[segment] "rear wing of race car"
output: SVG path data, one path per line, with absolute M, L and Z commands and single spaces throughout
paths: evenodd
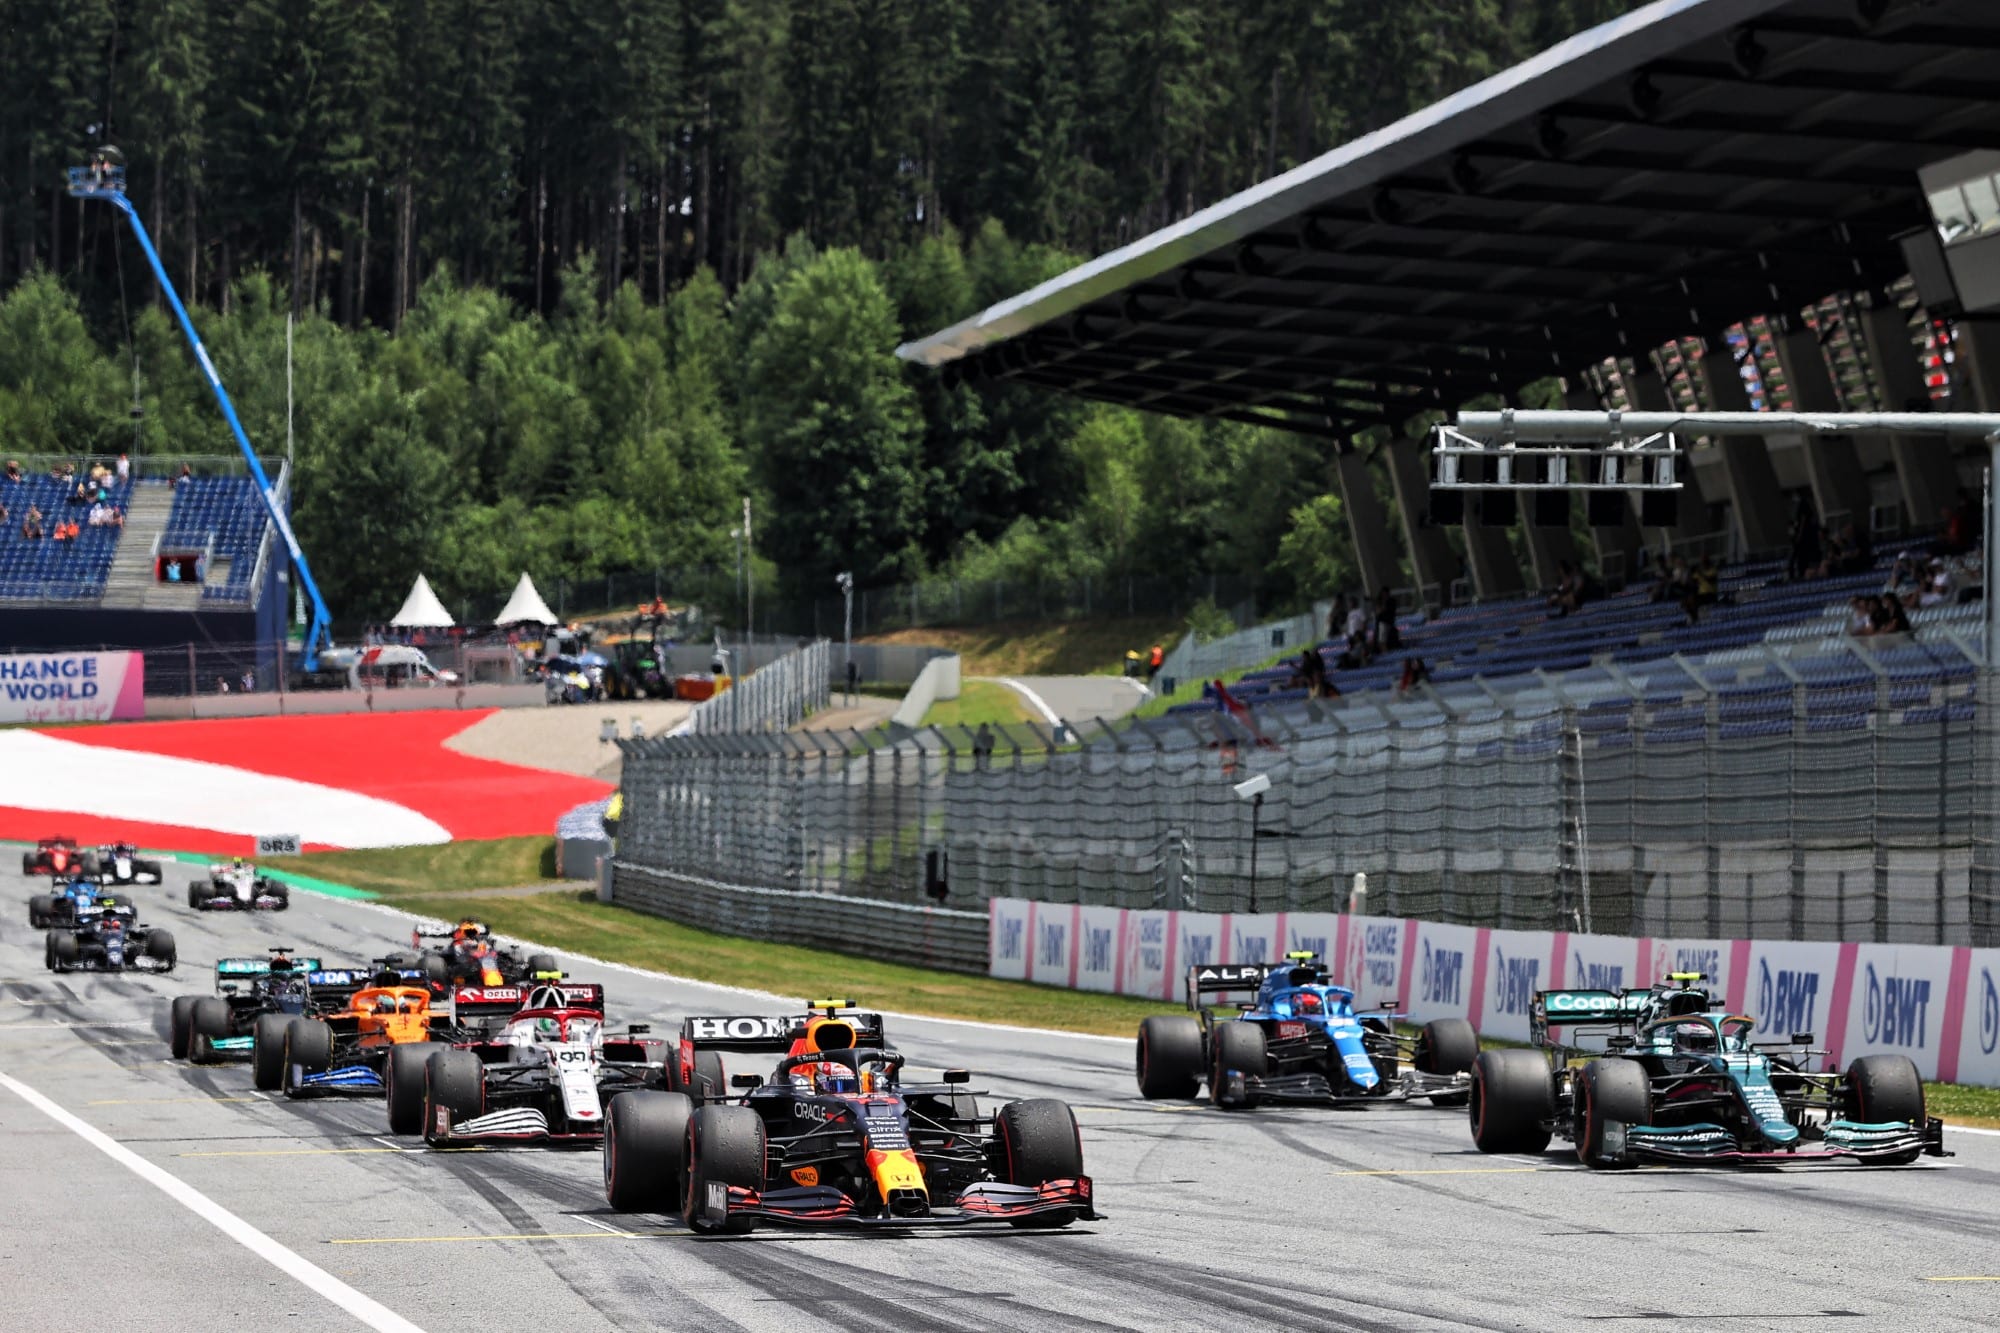
M 498 987 L 461 987 L 451 992 L 453 1021 L 463 1023 L 477 1023 L 511 1016 L 525 1005 L 534 986 L 511 985 Z M 604 1007 L 604 988 L 601 984 L 560 982 L 538 984 L 553 985 L 562 992 L 566 1006 L 603 1011 Z
M 1531 1000 L 1530 1019 L 1530 1040 L 1537 1046 L 1550 1045 L 1549 1030 L 1555 1027 L 1572 1028 L 1587 1027 L 1634 1028 L 1651 1005 L 1651 990 L 1620 990 L 1578 989 L 1535 992 Z
M 797 1015 L 763 1016 L 695 1016 L 684 1019 L 681 1037 L 683 1045 L 710 1050 L 755 1053 L 787 1053 L 805 1030 L 807 1017 Z M 854 1027 L 857 1047 L 881 1047 L 885 1040 L 885 1025 L 881 1013 L 850 1011 L 837 1013 L 838 1018 Z
M 272 972 L 271 960 L 267 957 L 241 957 L 219 959 L 215 970 L 218 979 L 246 979 L 267 976 Z M 292 971 L 296 974 L 323 970 L 319 958 L 300 957 L 292 959 Z
M 323 969 L 315 967 L 303 973 L 310 997 L 317 1003 L 345 1000 L 372 983 L 378 972 L 366 969 Z
M 1186 982 L 1186 1003 L 1190 1009 L 1198 1010 L 1204 1007 L 1201 1001 L 1203 996 L 1234 992 L 1256 992 L 1270 976 L 1296 971 L 1302 974 L 1299 984 L 1324 983 L 1328 980 L 1325 969 L 1316 956 L 1309 953 L 1293 953 L 1277 963 L 1202 964 L 1189 967 Z

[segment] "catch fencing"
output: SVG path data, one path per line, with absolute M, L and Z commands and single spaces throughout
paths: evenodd
M 1217 715 L 1178 716 L 1138 728 L 930 728 L 897 740 L 851 732 L 692 736 L 625 743 L 626 816 L 619 854 L 634 865 L 737 884 L 906 903 L 934 900 L 975 911 L 996 897 L 1093 906 L 1227 913 L 1340 910 L 1365 873 L 1368 911 L 1447 924 L 1616 934 L 1963 945 L 2000 945 L 2000 849 L 1995 846 L 1994 720 L 1968 696 L 1945 707 L 1891 707 L 1886 689 L 1872 710 L 1831 720 L 1808 713 L 1803 685 L 1792 718 L 1746 727 L 1707 717 L 1604 733 L 1577 707 L 1506 705 L 1403 720 L 1389 707 L 1372 727 L 1313 705 L 1260 711 L 1261 741 Z M 1235 787 L 1257 773 L 1271 780 L 1261 805 L 1239 799 Z
M 739 735 L 778 731 L 800 724 L 813 711 L 827 707 L 830 696 L 831 645 L 823 639 L 801 646 L 735 681 L 719 695 L 696 705 L 676 731 L 677 735 Z

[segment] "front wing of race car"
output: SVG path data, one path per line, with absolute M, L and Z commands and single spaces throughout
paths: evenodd
M 309 1073 L 294 1064 L 287 1072 L 286 1094 L 293 1097 L 333 1094 L 382 1096 L 386 1086 L 379 1069 L 364 1063 L 354 1063 Z
M 1863 1123 L 1835 1119 L 1824 1128 L 1824 1138 L 1817 1144 L 1792 1148 L 1749 1147 L 1721 1125 L 1703 1124 L 1674 1127 L 1636 1126 L 1606 1123 L 1601 1154 L 1612 1162 L 1642 1160 L 1757 1165 L 1809 1164 L 1892 1159 L 1915 1153 L 1939 1157 L 1953 1155 L 1943 1147 L 1942 1120 L 1932 1117 L 1920 1126 L 1910 1122 Z
M 259 889 L 250 901 L 244 901 L 232 892 L 211 894 L 193 905 L 197 911 L 223 910 L 228 911 L 279 911 L 288 909 L 288 900 Z
M 1343 1106 L 1358 1106 L 1469 1093 L 1472 1078 L 1469 1072 L 1441 1075 L 1406 1069 L 1399 1072 L 1393 1082 L 1369 1093 L 1337 1094 L 1325 1074 L 1316 1070 L 1274 1075 L 1248 1075 L 1237 1069 L 1222 1070 L 1224 1084 L 1220 1092 L 1225 1100 L 1239 1101 L 1249 1097 L 1260 1101 Z
M 584 1128 L 554 1128 L 543 1110 L 530 1106 L 497 1109 L 465 1120 L 454 1120 L 447 1107 L 434 1108 L 436 1120 L 429 1128 L 427 1138 L 434 1147 L 470 1146 L 486 1143 L 529 1142 L 556 1145 L 572 1144 L 586 1146 L 602 1143 L 604 1136 L 601 1125 Z
M 1017 1221 L 1041 1215 L 1067 1213 L 1077 1220 L 1100 1220 L 1104 1215 L 1094 1211 L 1092 1180 L 1087 1176 L 1030 1186 L 988 1182 L 972 1184 L 947 1203 L 934 1204 L 929 1212 L 920 1216 L 862 1215 L 848 1195 L 833 1186 L 789 1187 L 760 1192 L 717 1182 L 708 1183 L 700 1215 L 704 1220 L 718 1224 L 732 1218 L 747 1218 L 803 1228 L 903 1229 Z

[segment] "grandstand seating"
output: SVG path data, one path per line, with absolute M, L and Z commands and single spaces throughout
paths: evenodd
M 1732 601 L 1706 608 L 1693 627 L 1677 605 L 1649 601 L 1650 583 L 1586 605 L 1568 618 L 1551 619 L 1539 596 L 1482 604 L 1402 622 L 1402 646 L 1356 671 L 1334 669 L 1342 645 L 1328 641 L 1318 647 L 1342 698 L 1315 706 L 1334 713 L 1345 732 L 1440 721 L 1449 713 L 1462 724 L 1498 719 L 1504 709 L 1527 719 L 1573 706 L 1585 745 L 1627 745 L 1637 733 L 1650 745 L 1715 737 L 1731 739 L 1865 728 L 1885 708 L 1889 722 L 1969 721 L 1975 664 L 1945 636 L 1953 628 L 1976 635 L 1984 611 L 1977 603 L 1926 608 L 1912 613 L 1914 636 L 1865 640 L 1866 657 L 1853 652 L 1845 632 L 1851 597 L 1882 590 L 1893 557 L 1884 555 L 1870 572 L 1787 583 L 1777 562 L 1726 569 L 1720 588 Z M 1290 663 L 1251 673 L 1229 689 L 1232 698 L 1302 724 L 1313 721 Z M 1431 691 L 1405 697 L 1395 692 L 1405 660 L 1420 657 L 1428 667 Z M 1206 698 L 1168 710 L 1179 715 L 1220 710 L 1220 700 Z M 1515 746 L 1553 736 L 1553 724 L 1515 734 Z
M 259 547 L 270 521 L 254 482 L 246 476 L 225 477 L 189 477 L 176 484 L 172 506 L 161 548 L 209 552 L 209 573 L 203 592 L 204 601 L 242 601 L 249 596 Z
M 0 599 L 16 601 L 48 601 L 93 600 L 101 595 L 121 533 L 120 528 L 88 526 L 88 506 L 67 503 L 75 484 L 62 482 L 45 475 L 31 475 L 18 482 L 0 480 L 0 504 L 5 506 L 9 517 L 0 526 Z M 72 521 L 82 524 L 78 538 L 57 543 L 49 535 L 33 540 L 21 537 L 21 524 L 31 506 L 42 510 L 45 534 L 52 534 L 57 523 Z M 112 486 L 110 499 L 123 510 L 129 497 L 129 487 Z

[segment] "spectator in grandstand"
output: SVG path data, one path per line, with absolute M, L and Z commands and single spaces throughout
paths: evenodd
M 227 694 L 231 692 L 230 685 L 226 677 L 219 674 L 216 678 L 216 693 L 223 694 Z
M 9 459 L 5 465 L 4 472 L 4 480 L 17 483 L 24 481 L 24 475 L 22 467 L 17 459 Z
M 1698 623 L 1700 610 L 1717 602 L 1719 594 L 1719 569 L 1712 554 L 1705 554 L 1699 564 L 1687 573 L 1687 592 L 1680 604 L 1687 615 L 1690 627 Z
M 1379 590 L 1376 602 L 1375 617 L 1375 641 L 1378 651 L 1385 652 L 1394 651 L 1400 647 L 1400 633 L 1397 623 L 1397 610 L 1393 591 L 1386 585 Z
M 1346 623 L 1346 638 L 1351 649 L 1359 646 L 1366 649 L 1370 619 L 1369 613 L 1358 596 L 1348 612 Z
M 256 687 L 254 672 L 246 669 L 242 674 L 239 682 L 242 692 L 247 693 L 254 692 Z
M 1850 599 L 1850 608 L 1846 633 L 1853 636 L 1867 636 L 1873 632 L 1872 621 L 1875 599 L 1866 595 L 1858 595 Z
M 115 473 L 117 483 L 122 487 L 130 482 L 130 462 L 127 454 L 121 453 L 117 459 Z
M 1329 610 L 1325 637 L 1326 641 L 1336 641 L 1342 637 L 1347 613 L 1347 601 L 1345 593 L 1337 592 Z
M 1875 598 L 1875 606 L 1872 612 L 1869 633 L 1875 635 L 1911 633 L 1911 625 L 1901 601 L 1892 595 L 1885 593 Z
M 1845 523 L 1829 544 L 1826 566 L 1830 576 L 1866 572 L 1874 565 L 1874 551 L 1868 534 L 1850 521 Z
M 1156 643 L 1148 649 L 1146 672 L 1146 680 L 1150 684 L 1164 665 L 1164 649 L 1162 644 Z
M 1309 646 L 1303 650 L 1290 682 L 1294 688 L 1304 688 L 1310 696 L 1316 698 L 1320 696 L 1326 683 L 1326 669 L 1324 660 L 1315 646 Z
M 1954 555 L 1964 553 L 1977 543 L 1972 534 L 1980 529 L 1980 512 L 1968 489 L 1961 485 L 1955 501 L 1946 504 L 1941 512 L 1942 528 L 1940 535 L 1932 544 L 1933 551 L 1941 555 Z
M 1689 573 L 1684 559 L 1676 554 L 1665 566 L 1658 581 L 1649 597 L 1651 603 L 1679 602 L 1685 599 L 1690 589 Z
M 184 461 L 173 483 L 177 486 L 192 480 L 191 465 Z
M 1791 553 L 1786 575 L 1787 581 L 1796 581 L 1813 576 L 1822 563 L 1821 529 L 1813 510 L 1810 496 L 1802 493 L 1799 497 L 1792 522 L 1790 539 Z
M 1428 680 L 1430 674 L 1426 665 L 1420 657 L 1413 655 L 1404 660 L 1401 674 L 1396 689 L 1399 695 L 1408 693 L 1420 684 Z
M 1578 610 L 1583 602 L 1585 586 L 1581 569 L 1566 559 L 1558 562 L 1558 580 L 1546 603 L 1553 618 L 1561 618 Z
M 21 534 L 24 539 L 37 540 L 44 536 L 43 517 L 38 507 L 31 505 L 23 519 Z

